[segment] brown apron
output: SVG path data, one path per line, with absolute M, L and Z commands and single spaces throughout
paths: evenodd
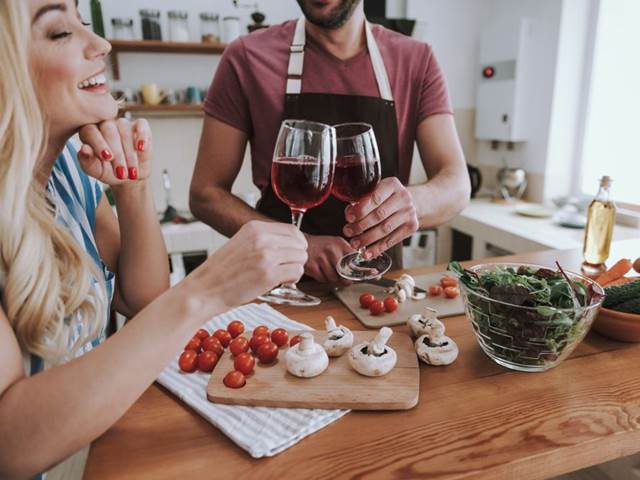
M 283 119 L 300 119 L 319 122 L 331 125 L 350 122 L 364 122 L 372 125 L 377 141 L 380 154 L 382 178 L 397 176 L 399 172 L 398 159 L 398 128 L 394 102 L 383 62 L 369 24 L 365 23 L 368 48 L 381 97 L 316 93 L 301 93 L 302 70 L 305 41 L 305 18 L 299 18 L 291 47 L 284 113 Z M 312 235 L 327 235 L 344 237 L 342 230 L 346 223 L 344 211 L 348 204 L 330 196 L 325 202 L 307 211 L 303 218 L 301 230 Z M 259 212 L 283 222 L 291 222 L 291 213 L 289 207 L 277 198 L 270 183 L 262 190 L 262 196 L 256 208 Z M 400 243 L 387 252 L 393 260 L 393 269 L 402 268 L 402 249 Z

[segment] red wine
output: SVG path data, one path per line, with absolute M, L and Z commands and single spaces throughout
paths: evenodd
M 380 180 L 381 175 L 379 162 L 367 159 L 359 155 L 347 155 L 336 158 L 336 164 L 332 192 L 334 196 L 343 201 L 354 204 L 373 191 Z
M 282 157 L 275 159 L 272 164 L 271 180 L 273 188 L 278 198 L 292 209 L 304 211 L 320 204 L 326 200 L 331 192 L 332 176 L 330 163 L 324 163 L 313 157 L 305 156 L 296 158 Z

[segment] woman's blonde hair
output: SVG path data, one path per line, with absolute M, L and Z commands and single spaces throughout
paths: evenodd
M 102 278 L 95 264 L 72 236 L 55 221 L 54 210 L 42 184 L 35 180 L 36 165 L 43 152 L 45 137 L 44 119 L 39 106 L 29 67 L 28 46 L 30 42 L 30 20 L 24 0 L 0 0 L 0 104 L 2 108 L 0 119 L 0 271 L 5 273 L 2 301 L 9 321 L 23 350 L 40 356 L 51 364 L 59 363 L 73 356 L 81 346 L 99 335 L 104 323 L 102 289 L 94 289 L 93 280 Z

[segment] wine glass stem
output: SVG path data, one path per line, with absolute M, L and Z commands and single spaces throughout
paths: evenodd
M 292 220 L 292 224 L 298 228 L 299 229 L 300 229 L 304 213 L 304 211 L 300 210 L 296 210 L 292 209 L 291 212 Z M 291 282 L 293 283 L 288 283 L 281 285 L 284 287 L 291 288 L 295 290 L 297 287 L 296 283 Z

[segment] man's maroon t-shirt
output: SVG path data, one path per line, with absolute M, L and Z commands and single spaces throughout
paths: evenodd
M 251 145 L 253 182 L 261 190 L 268 184 L 274 146 L 279 128 L 283 118 L 289 51 L 296 24 L 293 20 L 242 37 L 230 44 L 224 52 L 205 101 L 204 109 L 207 114 L 246 133 Z M 395 102 L 399 133 L 399 178 L 404 184 L 408 182 L 417 127 L 420 122 L 430 115 L 441 113 L 452 113 L 444 77 L 430 46 L 374 24 L 372 30 L 384 62 Z M 307 34 L 302 81 L 302 93 L 328 93 L 380 97 L 369 54 L 366 48 L 350 59 L 343 61 L 333 55 Z

